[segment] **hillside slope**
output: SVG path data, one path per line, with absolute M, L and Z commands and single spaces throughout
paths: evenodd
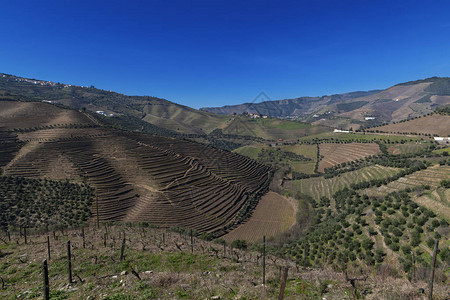
M 426 79 L 399 84 L 384 90 L 379 90 L 364 92 L 360 92 L 318 97 L 305 97 L 274 101 L 267 101 L 259 103 L 248 103 L 230 106 L 201 108 L 202 110 L 222 114 L 240 114 L 244 112 L 255 113 L 277 117 L 288 118 L 303 118 L 314 124 L 329 124 L 328 119 L 349 119 L 368 124 L 375 122 L 380 123 L 400 120 L 420 116 L 433 111 L 436 107 L 450 103 L 450 78 L 433 77 Z M 366 117 L 374 117 L 374 120 L 366 120 Z M 336 120 L 336 124 L 343 123 Z
M 33 79 L 29 79 L 7 74 L 0 73 L 0 99 L 52 101 L 78 110 L 84 108 L 91 111 L 101 111 L 118 115 L 125 115 L 134 117 L 165 128 L 183 133 L 196 134 L 206 134 L 218 127 L 228 119 L 222 116 L 207 112 L 200 111 L 159 98 L 147 96 L 129 96 L 114 92 L 97 89 L 94 87 L 84 87 Z
M 271 179 L 271 169 L 243 156 L 190 141 L 160 136 L 122 131 L 98 125 L 84 113 L 57 107 L 46 103 L 32 102 L 0 101 L 1 112 L 9 112 L 9 117 L 3 116 L 0 120 L 1 135 L 5 137 L 5 142 L 0 143 L 0 152 L 8 154 L 2 163 L 2 170 L 5 175 L 21 176 L 33 178 L 68 179 L 75 182 L 86 182 L 94 188 L 98 197 L 98 216 L 101 221 L 144 221 L 164 227 L 180 226 L 195 229 L 201 232 L 222 233 L 244 220 L 256 204 L 259 196 L 265 192 Z M 96 217 L 97 209 L 94 204 L 91 210 Z M 41 226 L 43 221 L 38 221 L 34 226 Z

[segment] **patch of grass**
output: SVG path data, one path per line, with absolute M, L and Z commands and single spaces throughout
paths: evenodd
M 196 270 L 202 270 L 200 271 L 208 270 L 212 262 L 212 258 L 198 254 L 194 254 L 182 252 L 177 252 L 171 253 L 167 256 L 167 264 L 172 271 L 177 272 L 186 272 Z
M 433 153 L 440 154 L 444 154 L 442 153 L 447 152 L 450 156 L 450 147 L 447 147 L 439 149 L 433 151 Z

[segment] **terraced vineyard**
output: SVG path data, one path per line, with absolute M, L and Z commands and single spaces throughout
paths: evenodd
M 425 193 L 419 193 L 412 199 L 417 203 L 423 206 L 436 213 L 437 215 L 450 221 L 450 189 L 438 188 L 431 191 L 425 191 Z
M 408 188 L 414 188 L 418 186 L 425 185 L 435 188 L 440 184 L 441 180 L 445 179 L 450 180 L 450 166 L 442 165 L 435 165 L 423 170 L 414 173 L 406 176 L 382 186 L 375 188 L 367 189 L 366 192 L 368 195 L 372 195 L 377 196 L 396 191 L 402 190 Z
M 321 160 L 319 161 L 318 170 L 319 172 L 323 172 L 325 168 L 329 168 L 344 162 L 348 162 L 356 160 L 381 153 L 378 144 L 374 143 L 351 143 L 345 144 L 325 143 L 320 145 L 320 152 Z
M 323 195 L 331 199 L 334 193 L 346 187 L 348 187 L 353 183 L 357 183 L 374 179 L 379 179 L 388 177 L 395 174 L 401 170 L 400 169 L 375 165 L 376 166 L 365 167 L 355 171 L 348 172 L 332 178 L 326 179 L 320 177 L 297 180 L 289 181 L 285 183 L 287 189 L 309 195 L 318 201 Z
M 11 160 L 12 160 L 20 148 L 21 144 L 18 139 L 16 134 L 15 134 L 8 132 L 2 132 L 0 127 L 0 167 L 4 166 Z
M 235 240 L 242 239 L 252 243 L 259 241 L 261 241 L 264 235 L 268 238 L 275 236 L 287 230 L 295 224 L 296 209 L 290 201 L 284 197 L 274 192 L 270 192 L 262 197 L 252 215 L 247 222 L 227 234 L 222 237 L 226 242 L 231 242 Z
M 164 227 L 180 226 L 195 229 L 201 232 L 217 232 L 224 233 L 238 224 L 248 216 L 251 210 L 257 203 L 258 197 L 265 193 L 271 178 L 271 169 L 243 156 L 184 140 L 119 131 L 98 126 L 91 123 L 90 127 L 79 129 L 79 125 L 86 121 L 84 114 L 72 111 L 67 120 L 68 124 L 59 123 L 51 128 L 41 119 L 36 119 L 34 123 L 25 123 L 26 128 L 18 128 L 22 123 L 8 123 L 21 133 L 16 134 L 1 131 L 1 135 L 10 137 L 0 144 L 0 151 L 11 154 L 5 159 L 3 171 L 6 175 L 21 176 L 33 178 L 69 179 L 90 184 L 95 190 L 98 201 L 98 215 L 101 221 L 145 221 Z M 23 106 L 19 103 L 17 113 L 27 115 L 33 102 Z M 60 115 L 65 110 L 49 105 L 56 115 Z M 92 215 L 97 216 L 97 200 L 91 208 Z M 19 140 L 25 145 L 19 150 L 10 145 L 16 145 Z M 34 103 L 37 107 L 42 108 L 42 103 Z M 0 126 L 4 126 L 2 118 Z

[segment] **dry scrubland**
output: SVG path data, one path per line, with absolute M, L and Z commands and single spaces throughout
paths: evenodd
M 280 266 L 288 266 L 289 270 L 284 299 L 351 299 L 353 290 L 343 274 L 324 269 L 308 269 L 296 268 L 294 263 L 269 255 L 266 259 L 266 287 L 262 286 L 262 265 L 261 253 L 236 249 L 231 250 L 227 244 L 224 256 L 223 246 L 194 238 L 192 251 L 190 237 L 175 233 L 146 227 L 102 226 L 98 231 L 95 227 L 85 228 L 85 249 L 80 229 L 56 233 L 56 240 L 50 232 L 51 258 L 48 262 L 51 299 L 103 299 L 108 300 L 127 299 L 274 299 L 278 296 L 280 285 Z M 0 243 L 0 272 L 4 285 L 0 291 L 0 295 L 5 299 L 42 299 L 42 260 L 47 258 L 46 234 L 37 236 L 28 236 L 28 245 L 24 244 L 23 238 L 12 235 L 12 241 Z M 368 276 L 367 280 L 356 282 L 358 291 L 367 293 L 366 299 L 424 299 L 424 295 L 419 293 L 418 287 L 426 288 L 426 282 L 419 281 L 412 284 L 405 280 L 397 277 L 392 277 L 387 273 L 376 273 L 369 270 L 363 270 Z M 73 283 L 68 285 L 66 241 L 71 240 Z M 435 285 L 436 299 L 443 299 L 446 292 L 443 285 Z M 349 276 L 361 277 L 360 270 L 349 269 Z M 120 262 L 120 249 L 125 235 L 124 259 Z M 103 243 L 106 232 L 106 247 Z
M 422 117 L 412 120 L 394 124 L 391 124 L 384 126 L 374 128 L 381 131 L 397 133 L 398 132 L 407 134 L 412 132 L 416 133 L 427 134 L 436 134 L 439 136 L 448 136 L 450 133 L 450 116 L 446 115 L 434 114 L 433 115 Z
M 261 241 L 264 235 L 268 238 L 273 237 L 284 232 L 294 225 L 296 220 L 296 206 L 288 199 L 274 192 L 269 192 L 261 198 L 252 215 L 246 222 L 222 237 L 225 241 L 230 242 L 235 240 L 242 239 L 252 243 Z
M 329 168 L 344 162 L 348 162 L 356 160 L 381 153 L 378 144 L 374 143 L 351 143 L 345 144 L 325 143 L 320 145 L 320 156 L 322 157 L 319 162 L 318 171 L 323 172 L 325 168 Z

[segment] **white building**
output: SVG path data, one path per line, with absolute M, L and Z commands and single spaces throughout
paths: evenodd
M 450 137 L 434 137 L 434 140 L 440 143 L 446 143 L 450 142 Z
M 337 133 L 350 133 L 351 131 L 346 130 L 334 129 L 334 132 Z

